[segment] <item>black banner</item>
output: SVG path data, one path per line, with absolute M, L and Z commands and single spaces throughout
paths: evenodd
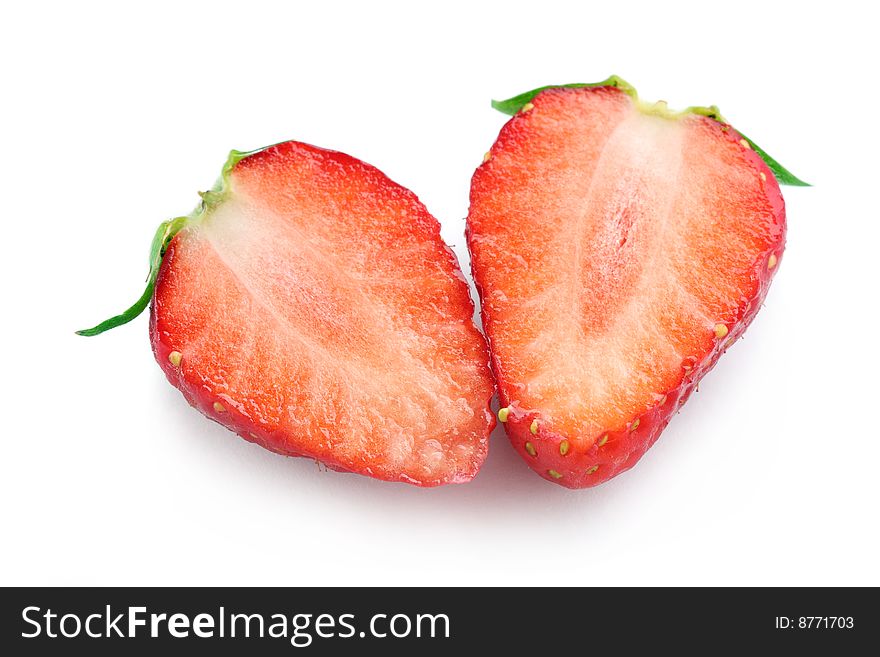
M 272 589 L 60 588 L 2 589 L 0 645 L 6 655 L 67 653 L 71 649 L 88 651 L 89 655 L 116 655 L 137 652 L 190 655 L 194 649 L 210 650 L 212 654 L 353 654 L 364 651 L 397 654 L 439 655 L 485 648 L 543 655 L 572 650 L 586 655 L 597 650 L 627 650 L 646 645 L 674 653 L 713 654 L 717 649 L 770 650 L 831 650 L 835 654 L 871 653 L 878 638 L 878 606 L 875 589 L 580 589 L 276 588 Z

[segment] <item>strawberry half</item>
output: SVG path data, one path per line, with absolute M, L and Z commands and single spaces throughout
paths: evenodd
M 249 440 L 280 454 L 313 457 L 332 468 L 424 486 L 470 481 L 484 460 L 494 418 L 487 408 L 494 390 L 485 342 L 473 323 L 473 303 L 454 254 L 440 238 L 438 223 L 413 194 L 373 167 L 347 155 L 289 141 L 251 153 L 232 153 L 215 190 L 202 194 L 203 202 L 192 215 L 162 224 L 152 245 L 150 282 L 142 298 L 129 311 L 81 334 L 93 335 L 133 319 L 152 299 L 150 332 L 154 355 L 168 378 L 195 408 Z
M 724 121 L 715 107 L 672 112 L 663 103 L 643 104 L 630 86 L 616 76 L 600 84 L 542 88 L 493 105 L 513 115 L 473 177 L 466 232 L 502 407 L 498 413 L 517 452 L 542 477 L 571 489 L 596 485 L 630 468 L 647 450 L 716 359 L 746 328 L 760 307 L 783 252 L 786 228 L 784 204 L 775 176 L 790 184 L 803 184 Z

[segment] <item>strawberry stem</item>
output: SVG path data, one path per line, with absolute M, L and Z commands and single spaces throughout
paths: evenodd
M 112 317 L 89 329 L 76 331 L 76 335 L 87 336 L 94 336 L 121 325 L 126 324 L 141 314 L 150 302 L 160 267 L 168 245 L 176 234 L 186 225 L 190 217 L 179 217 L 162 223 L 157 230 L 152 241 L 150 252 L 150 267 L 145 290 L 137 301 L 121 314 Z

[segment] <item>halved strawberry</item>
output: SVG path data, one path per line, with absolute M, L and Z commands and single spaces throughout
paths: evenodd
M 594 486 L 631 467 L 652 444 L 697 383 L 726 348 L 743 333 L 760 306 L 782 254 L 786 228 L 784 205 L 774 173 L 787 183 L 803 184 L 721 119 L 717 108 L 693 108 L 674 114 L 663 103 L 643 104 L 629 85 L 615 77 L 598 84 L 543 88 L 494 105 L 513 115 L 473 177 L 467 240 L 502 406 L 499 415 L 515 448 L 532 468 L 548 480 L 573 488 Z
M 332 468 L 425 486 L 471 480 L 483 462 L 494 418 L 487 408 L 494 389 L 484 340 L 472 322 L 473 305 L 455 256 L 439 237 L 439 225 L 413 193 L 394 183 L 374 167 L 346 155 L 295 142 L 288 142 L 250 153 L 233 152 L 215 189 L 202 195 L 203 202 L 192 215 L 162 224 L 153 243 L 149 288 L 131 310 L 82 334 L 93 335 L 134 318 L 152 298 L 151 337 L 154 354 L 167 377 L 195 408 L 248 439 L 278 453 L 316 458 Z

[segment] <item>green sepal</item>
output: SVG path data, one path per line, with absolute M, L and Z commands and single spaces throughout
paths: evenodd
M 139 299 L 130 307 L 120 314 L 110 318 L 89 329 L 76 331 L 77 335 L 86 336 L 94 336 L 121 325 L 126 324 L 141 314 L 150 302 L 162 260 L 168 245 L 176 234 L 186 225 L 189 217 L 179 217 L 162 223 L 155 233 L 150 250 L 150 266 L 145 289 Z
M 141 314 L 149 304 L 152 297 L 159 271 L 168 246 L 172 240 L 184 227 L 198 221 L 212 208 L 224 200 L 229 190 L 229 175 L 236 164 L 245 158 L 264 149 L 259 149 L 251 152 L 231 151 L 216 183 L 210 191 L 198 193 L 202 200 L 198 207 L 189 215 L 166 221 L 159 226 L 150 246 L 149 269 L 145 288 L 139 299 L 130 307 L 120 314 L 110 318 L 91 328 L 77 331 L 76 335 L 87 336 L 95 336 L 131 321 Z
M 740 135 L 764 161 L 773 173 L 777 181 L 782 185 L 809 187 L 810 184 L 798 178 L 779 163 L 748 137 L 738 130 Z
M 574 83 L 558 85 L 548 85 L 526 92 L 505 100 L 500 101 L 492 100 L 492 107 L 501 112 L 512 116 L 518 113 L 526 104 L 530 102 L 539 94 L 547 89 L 560 88 L 584 88 L 607 87 L 617 87 L 635 99 L 637 94 L 634 88 L 620 77 L 613 75 L 603 81 L 596 83 Z
M 492 100 L 492 107 L 505 114 L 513 116 L 520 112 L 524 106 L 545 90 L 557 88 L 580 88 L 615 87 L 632 97 L 641 110 L 647 113 L 673 118 L 689 114 L 704 116 L 723 124 L 730 125 L 721 115 L 717 106 L 692 106 L 680 112 L 669 111 L 665 103 L 650 104 L 640 100 L 634 87 L 615 74 L 599 83 L 578 83 L 544 86 L 501 101 Z M 779 184 L 794 186 L 811 186 L 799 179 L 745 135 L 738 131 L 740 135 L 763 160 L 771 170 Z

